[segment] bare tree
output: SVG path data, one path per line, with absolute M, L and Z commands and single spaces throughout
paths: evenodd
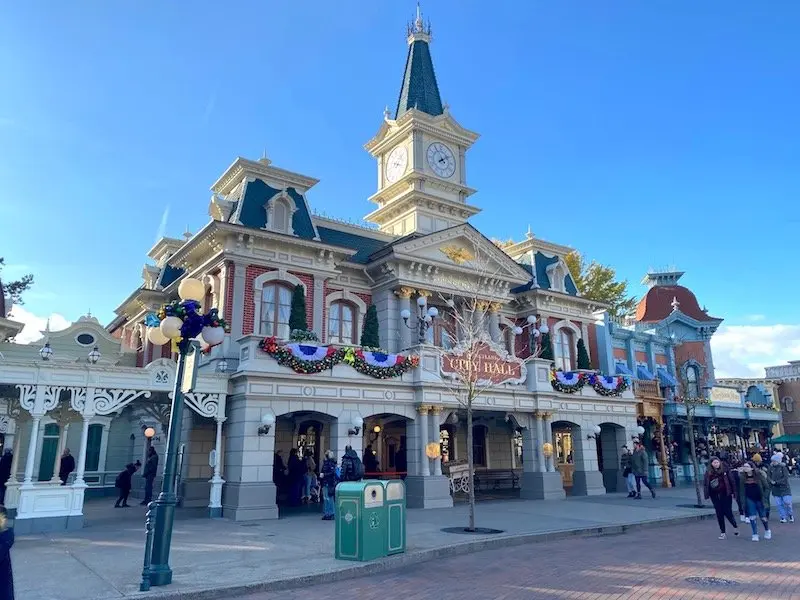
M 697 407 L 708 404 L 707 400 L 701 396 L 691 396 L 689 382 L 684 376 L 682 380 L 683 395 L 677 399 L 681 403 L 685 406 L 686 414 L 686 421 L 689 432 L 690 456 L 692 462 L 694 474 L 693 477 L 698 507 L 702 507 L 704 503 L 699 474 L 699 463 L 697 455 L 695 440 L 695 427 L 694 420 L 696 413 Z
M 468 279 L 450 283 L 456 291 L 455 298 L 440 297 L 450 309 L 442 317 L 458 342 L 453 349 L 444 351 L 442 372 L 444 385 L 466 413 L 467 445 L 469 521 L 467 531 L 475 531 L 475 499 L 474 480 L 475 470 L 473 450 L 473 413 L 475 401 L 492 388 L 498 387 L 504 379 L 508 380 L 515 379 L 514 366 L 507 366 L 507 372 L 487 373 L 486 359 L 493 354 L 511 357 L 506 349 L 492 339 L 490 328 L 495 328 L 494 334 L 498 333 L 500 323 L 491 323 L 492 313 L 510 298 L 508 286 L 497 277 L 499 271 L 488 253 L 476 247 L 465 263 L 474 274 Z M 494 370 L 503 372 L 503 368 L 494 366 Z M 537 343 L 535 356 L 541 351 Z M 521 333 L 520 328 L 516 328 L 515 334 Z M 521 362 L 517 376 L 522 372 Z

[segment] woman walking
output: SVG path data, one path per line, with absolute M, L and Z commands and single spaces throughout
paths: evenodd
M 783 453 L 777 453 L 771 457 L 771 464 L 769 468 L 768 474 L 771 486 L 771 492 L 774 497 L 779 513 L 781 523 L 794 523 L 793 504 L 792 494 L 789 482 L 789 474 L 787 466 L 783 462 Z
M 732 507 L 734 492 L 732 477 L 724 464 L 718 457 L 714 457 L 711 461 L 709 468 L 706 472 L 704 479 L 705 498 L 711 500 L 714 507 L 720 531 L 719 539 L 723 540 L 727 538 L 725 520 L 727 519 L 733 527 L 735 536 L 739 535 L 737 523 L 733 516 Z
M 758 525 L 758 520 L 761 519 L 764 529 L 764 539 L 769 540 L 772 536 L 765 508 L 765 502 L 768 502 L 770 491 L 769 483 L 761 471 L 749 463 L 745 463 L 741 469 L 740 483 L 741 497 L 745 500 L 752 530 L 752 541 L 759 542 Z

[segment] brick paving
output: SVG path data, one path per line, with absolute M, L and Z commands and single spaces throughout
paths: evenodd
M 247 596 L 241 600 L 317 600 L 338 599 L 465 600 L 473 598 L 504 600 L 605 600 L 694 599 L 703 600 L 800 599 L 800 525 L 773 523 L 774 537 L 769 541 L 751 542 L 749 524 L 740 523 L 741 537 L 719 540 L 715 521 L 704 521 L 613 536 L 582 538 L 520 546 L 445 559 L 368 577 L 332 583 L 299 590 L 271 592 Z M 688 582 L 688 577 L 717 578 L 734 581 L 737 585 L 721 587 Z

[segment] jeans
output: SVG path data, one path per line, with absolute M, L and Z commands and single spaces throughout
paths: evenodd
M 633 473 L 629 473 L 625 479 L 628 493 L 633 493 L 636 489 L 636 484 L 635 486 L 636 479 Z
M 750 522 L 753 534 L 754 535 L 758 535 L 757 520 L 760 518 L 764 527 L 765 531 L 769 531 L 769 526 L 766 514 L 766 510 L 762 501 L 755 501 L 749 498 L 746 499 L 747 509 L 747 513 L 750 518 Z
M 323 487 L 323 515 L 333 517 L 335 512 L 334 494 L 332 489 L 327 486 Z
M 787 495 L 783 496 L 774 496 L 775 502 L 777 506 L 781 519 L 785 520 L 789 518 L 793 518 L 793 507 L 792 502 L 793 500 L 791 495 Z
M 643 483 L 652 493 L 653 489 L 650 484 L 646 475 L 635 475 L 636 485 L 636 490 L 639 495 L 641 491 L 641 483 Z
M 314 485 L 314 481 L 317 477 L 311 473 L 305 473 L 303 482 L 304 480 L 303 495 L 302 493 L 303 498 L 310 498 L 311 494 L 311 490 Z
M 712 494 L 710 498 L 714 507 L 719 527 L 721 533 L 726 533 L 726 527 L 725 522 L 726 518 L 730 522 L 734 529 L 738 529 L 738 526 L 733 516 L 732 507 L 733 498 L 729 495 L 716 494 Z

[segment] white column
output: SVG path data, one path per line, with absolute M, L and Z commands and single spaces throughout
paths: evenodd
M 543 445 L 547 440 L 544 436 L 542 413 L 538 412 L 534 412 L 536 441 L 536 462 L 538 472 L 547 472 L 546 460 L 543 449 Z
M 438 406 L 433 406 L 431 409 L 431 418 L 429 416 L 430 426 L 429 432 L 431 440 L 438 443 L 440 438 L 439 432 L 440 420 L 440 416 L 443 408 Z M 437 476 L 442 476 L 442 460 L 441 455 L 438 458 L 434 459 L 434 470 L 433 474 Z
M 552 429 L 552 417 L 551 413 L 544 413 L 543 417 L 544 437 L 543 439 L 550 441 L 553 449 L 551 456 L 547 462 L 547 472 L 556 472 L 555 464 L 557 453 L 555 435 Z
M 21 453 L 22 431 L 22 421 L 18 419 L 15 422 L 15 434 L 13 443 L 11 471 L 10 475 L 9 482 L 18 483 L 19 458 Z
M 419 476 L 430 476 L 429 460 L 426 453 L 426 448 L 428 441 L 428 415 L 429 407 L 424 405 L 418 407 L 419 418 L 418 431 L 420 446 L 420 463 Z
M 39 430 L 39 426 L 42 415 L 34 414 L 36 415 L 32 415 L 31 424 L 31 432 L 26 460 L 23 487 L 32 487 L 33 485 L 32 481 L 35 459 Z
M 246 271 L 247 265 L 243 262 L 237 262 L 233 264 L 234 271 L 233 282 L 233 304 L 231 314 L 231 336 L 234 341 L 238 340 L 243 334 L 245 307 L 245 291 Z M 258 333 L 258 324 L 254 322 L 254 331 Z M 249 300 L 252 300 L 252 296 Z
M 312 329 L 318 335 L 320 340 L 327 340 L 327 333 L 324 329 L 325 325 L 323 321 L 323 312 L 325 303 L 324 290 L 325 277 L 320 275 L 313 275 L 313 298 Z M 363 314 L 358 316 L 363 318 Z
M 415 315 L 417 313 L 412 310 L 411 301 L 411 296 L 414 290 L 409 288 L 401 288 L 396 293 L 399 300 L 398 305 L 398 315 L 400 346 L 399 350 L 404 350 L 416 343 L 416 336 L 412 339 L 413 331 L 409 329 L 409 325 L 413 326 L 416 322 Z M 411 313 L 412 318 L 405 322 L 400 315 L 403 310 L 407 310 Z
M 489 332 L 492 340 L 496 343 L 500 343 L 502 335 L 500 328 L 500 317 L 499 313 L 500 305 L 499 303 L 493 303 L 490 305 L 489 320 Z
M 209 508 L 212 512 L 212 516 L 221 516 L 221 509 L 222 487 L 225 482 L 221 476 L 222 430 L 223 422 L 227 419 L 224 417 L 215 418 L 216 422 L 215 453 L 215 462 L 213 468 L 213 475 L 210 481 L 211 486 Z M 215 510 L 219 510 L 220 514 L 214 514 Z
M 540 426 L 541 420 L 537 418 L 537 428 L 535 432 L 530 426 L 522 428 L 523 455 L 522 457 L 523 465 L 522 463 L 523 471 L 532 473 L 543 471 L 543 455 L 541 449 L 536 447 L 540 438 Z M 512 439 L 512 448 L 513 446 L 513 437 Z
M 82 422 L 82 428 L 80 445 L 77 464 L 76 475 L 74 484 L 81 487 L 85 487 L 85 474 L 86 456 L 88 444 L 88 432 L 91 416 L 92 415 L 83 415 Z

